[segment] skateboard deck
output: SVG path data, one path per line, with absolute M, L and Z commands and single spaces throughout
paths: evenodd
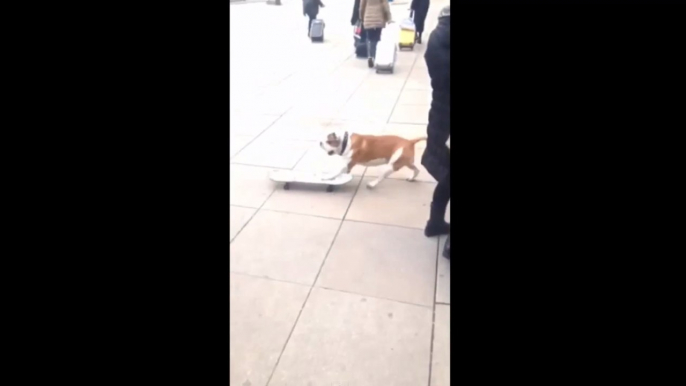
M 332 179 L 325 179 L 326 175 L 325 173 L 319 173 L 302 171 L 280 170 L 274 170 L 269 174 L 270 179 L 276 182 L 284 182 L 284 189 L 286 190 L 290 189 L 290 183 L 318 184 L 323 185 L 327 185 L 327 191 L 329 192 L 333 191 L 334 186 L 344 184 L 350 182 L 353 178 L 351 174 L 342 174 Z

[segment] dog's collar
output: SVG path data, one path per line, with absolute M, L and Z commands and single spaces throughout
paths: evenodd
M 344 135 L 342 143 L 341 152 L 340 154 L 343 155 L 345 152 L 348 141 L 348 132 L 346 131 Z

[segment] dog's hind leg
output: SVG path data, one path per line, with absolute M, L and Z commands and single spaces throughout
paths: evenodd
M 412 182 L 415 181 L 420 171 L 419 170 L 414 164 L 410 164 L 406 166 L 413 171 L 413 173 L 412 177 L 411 177 L 406 180 Z
M 382 174 L 372 181 L 367 184 L 367 187 L 371 189 L 375 188 L 380 182 L 386 178 L 396 170 L 393 165 L 389 164 L 387 164 L 379 167 L 383 169 L 383 170 Z
M 403 149 L 401 148 L 394 152 L 389 161 L 388 164 L 379 167 L 383 170 L 381 175 L 374 180 L 368 183 L 367 187 L 371 189 L 375 188 L 380 182 L 386 178 L 395 171 L 396 171 L 402 166 L 398 164 L 398 160 L 402 155 Z

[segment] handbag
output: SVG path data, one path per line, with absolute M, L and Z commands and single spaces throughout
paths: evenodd
M 358 21 L 355 26 L 354 29 L 354 36 L 359 39 L 361 38 L 361 34 L 362 28 L 361 23 L 362 22 Z

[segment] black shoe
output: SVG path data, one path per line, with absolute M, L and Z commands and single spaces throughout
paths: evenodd
M 368 58 L 368 66 L 369 68 L 373 68 L 374 66 L 374 62 L 373 58 Z
M 435 222 L 429 221 L 424 231 L 425 237 L 432 237 L 442 235 L 448 235 L 450 232 L 450 224 L 444 221 L 439 222 Z
M 418 34 L 416 41 L 417 44 L 422 44 L 421 34 Z

